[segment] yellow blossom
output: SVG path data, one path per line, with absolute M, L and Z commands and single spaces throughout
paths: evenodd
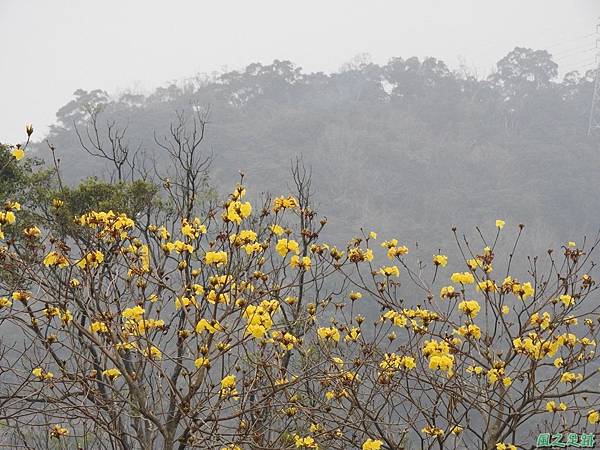
M 78 267 L 82 269 L 91 268 L 97 268 L 104 260 L 104 254 L 100 251 L 93 251 L 86 254 L 77 264 Z
M 322 339 L 326 341 L 331 340 L 337 342 L 339 342 L 340 338 L 340 333 L 338 329 L 336 327 L 332 326 L 333 327 L 322 327 L 317 330 L 318 336 Z
M 561 295 L 560 294 L 559 300 L 561 301 L 565 308 L 567 308 L 573 304 L 574 302 L 574 300 L 572 296 L 565 294 Z
M 57 439 L 61 439 L 60 438 L 68 435 L 69 433 L 68 429 L 64 428 L 59 425 L 53 425 L 50 429 L 50 437 Z
M 478 302 L 474 300 L 467 300 L 460 302 L 458 306 L 459 310 L 469 317 L 473 319 L 477 316 L 481 308 Z
M 422 428 L 421 432 L 426 435 L 432 437 L 441 437 L 445 434 L 444 433 L 443 429 L 433 426 L 431 426 L 427 425 L 426 427 Z
M 248 202 L 232 201 L 228 204 L 226 213 L 224 217 L 227 221 L 235 223 L 239 225 L 242 221 L 244 219 L 250 216 L 252 211 L 252 205 Z
M 508 444 L 502 442 L 500 443 L 495 444 L 496 450 L 517 450 L 517 448 L 516 446 L 512 444 Z
M 400 273 L 398 267 L 394 265 L 395 266 L 387 266 L 380 268 L 379 273 L 384 276 L 388 277 L 392 276 L 397 277 L 399 277 Z
M 448 257 L 446 255 L 436 254 L 438 255 L 433 255 L 433 259 L 432 260 L 434 265 L 444 267 L 446 266 L 448 261 Z
M 137 321 L 142 319 L 143 315 L 145 312 L 144 308 L 138 305 L 134 307 L 130 308 L 126 308 L 122 313 L 122 317 L 125 319 L 129 319 Z
M 561 379 L 560 381 L 566 383 L 574 383 L 583 379 L 583 375 L 567 371 L 562 374 Z
M 36 377 L 41 380 L 45 380 L 52 379 L 54 376 L 52 372 L 46 371 L 40 367 L 38 367 L 32 370 L 32 374 Z
M 55 251 L 53 251 L 47 254 L 42 263 L 48 267 L 53 266 L 61 268 L 69 267 L 69 260 L 63 255 Z
M 291 196 L 286 197 L 278 197 L 274 199 L 273 204 L 273 211 L 276 213 L 283 209 L 292 209 L 298 207 L 298 200 Z
M 297 255 L 293 255 L 290 261 L 290 263 L 293 268 L 297 268 L 302 270 L 306 270 L 310 268 L 311 266 L 311 261 L 310 257 L 306 256 L 305 256 L 301 258 Z
M 218 321 L 212 321 L 212 323 L 205 319 L 200 319 L 195 328 L 196 333 L 201 333 L 205 331 L 211 334 L 213 334 L 219 331 L 224 331 Z
M 204 262 L 208 265 L 213 265 L 220 266 L 228 263 L 228 254 L 224 251 L 216 251 L 218 252 L 211 251 L 207 251 L 204 257 Z
M 236 389 L 236 375 L 226 375 L 221 381 L 220 396 L 225 398 L 237 396 L 238 393 Z
M 380 450 L 382 446 L 383 442 L 384 441 L 378 440 L 374 440 L 370 438 L 364 442 L 362 446 L 362 450 Z
M 285 231 L 285 229 L 279 225 L 277 224 L 273 224 L 268 228 L 277 236 L 281 236 Z
M 284 257 L 290 252 L 297 254 L 299 253 L 299 244 L 294 240 L 290 240 L 283 238 L 278 241 L 276 245 L 276 250 L 280 256 Z
M 34 238 L 39 237 L 41 233 L 40 229 L 35 226 L 30 226 L 24 229 L 23 230 L 23 235 L 28 238 Z
M 371 262 L 373 259 L 373 253 L 371 249 L 364 250 L 358 247 L 354 247 L 348 251 L 348 258 L 351 262 L 355 263 L 367 261 L 365 262 Z
M 109 368 L 111 369 L 107 369 L 102 372 L 102 375 L 105 376 L 110 379 L 113 380 L 121 376 L 121 373 L 119 369 L 115 368 Z
M 470 284 L 474 283 L 474 276 L 469 272 L 461 272 L 463 273 L 456 272 L 458 273 L 453 273 L 451 277 L 451 281 L 454 283 L 466 284 Z
M 90 324 L 90 332 L 92 333 L 96 333 L 100 334 L 101 333 L 109 333 L 109 329 L 105 323 L 99 321 L 95 321 Z
M 477 325 L 473 324 L 467 324 L 469 325 L 464 325 L 460 327 L 456 330 L 458 334 L 465 337 L 469 337 L 475 339 L 480 339 L 481 335 L 481 331 L 479 327 Z
M 20 161 L 25 155 L 23 148 L 18 145 L 11 150 L 11 155 L 16 159 L 14 160 Z

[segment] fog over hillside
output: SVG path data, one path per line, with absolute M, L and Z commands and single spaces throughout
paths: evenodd
M 255 63 L 240 71 L 163 86 L 147 96 L 127 93 L 113 99 L 104 90 L 76 91 L 75 98 L 57 112 L 58 124 L 52 127 L 48 139 L 57 149 L 66 177 L 72 181 L 89 176 L 106 174 L 106 165 L 85 153 L 76 133 L 89 148 L 90 110 L 94 115 L 103 145 L 108 145 L 107 124 L 112 124 L 112 131 L 127 129 L 122 141 L 149 160 L 166 161 L 154 138 L 166 135 L 178 112 L 189 116 L 199 110 L 210 110 L 203 151 L 212 156 L 211 183 L 222 192 L 238 180 L 240 170 L 245 173 L 250 190 L 276 194 L 287 191 L 290 162 L 299 157 L 313 172 L 315 193 L 320 212 L 331 219 L 337 238 L 356 234 L 361 226 L 430 245 L 450 240 L 452 225 L 472 231 L 475 225 L 490 226 L 497 216 L 505 219 L 514 229 L 519 222 L 527 225 L 527 243 L 534 249 L 596 233 L 599 222 L 598 184 L 593 181 L 600 158 L 597 135 L 587 136 L 593 72 L 571 72 L 559 78 L 559 67 L 547 51 L 517 47 L 498 62 L 494 73 L 485 79 L 450 70 L 442 60 L 395 57 L 383 66 L 359 59 L 348 63 L 342 71 L 331 73 L 307 73 L 287 60 L 266 65 Z M 47 154 L 46 143 L 38 148 L 40 156 Z M 152 173 L 151 162 L 145 166 Z

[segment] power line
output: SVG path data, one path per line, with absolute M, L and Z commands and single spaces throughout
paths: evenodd
M 592 47 L 586 46 L 588 47 L 584 49 L 574 50 L 570 52 L 557 55 L 553 54 L 552 53 L 553 60 L 558 61 L 572 57 L 592 52 L 593 51 L 597 51 L 597 47 Z
M 550 49 L 562 46 L 565 44 L 567 44 L 582 40 L 582 39 L 586 39 L 591 37 L 596 36 L 596 33 L 591 33 L 583 35 L 566 40 L 562 40 L 555 43 L 554 44 L 546 45 L 546 49 Z

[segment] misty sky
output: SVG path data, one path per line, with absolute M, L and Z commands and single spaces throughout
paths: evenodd
M 393 56 L 436 56 L 457 69 L 461 60 L 481 75 L 488 74 L 495 62 L 517 45 L 551 50 L 562 70 L 591 68 L 594 63 L 595 25 L 600 14 L 600 2 L 596 0 L 433 0 L 394 1 L 308 0 L 295 2 L 283 0 L 232 0 L 204 1 L 110 0 L 94 1 L 0 0 L 0 65 L 2 69 L 0 121 L 0 142 L 22 141 L 24 123 L 33 122 L 38 139 L 54 119 L 56 110 L 69 100 L 74 90 L 102 88 L 114 94 L 128 90 L 144 92 L 164 83 L 202 73 L 242 68 L 253 61 L 269 63 L 274 59 L 288 59 L 309 71 L 334 71 L 358 53 L 370 53 L 374 62 L 383 63 Z

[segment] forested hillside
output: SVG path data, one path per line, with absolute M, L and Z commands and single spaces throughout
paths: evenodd
M 154 139 L 168 134 L 169 125 L 177 121 L 176 112 L 190 113 L 192 108 L 211 109 L 204 150 L 212 154 L 211 185 L 230 186 L 242 169 L 252 190 L 280 191 L 289 181 L 290 161 L 299 156 L 313 171 L 313 185 L 321 212 L 330 218 L 337 236 L 347 236 L 363 226 L 425 242 L 447 242 L 453 223 L 466 229 L 482 222 L 482 218 L 504 218 L 509 224 L 524 223 L 528 225 L 528 244 L 537 249 L 578 236 L 595 232 L 600 220 L 600 186 L 594 182 L 600 162 L 600 140 L 586 135 L 592 91 L 592 74 L 569 73 L 559 79 L 559 68 L 547 51 L 516 48 L 497 63 L 496 71 L 485 80 L 465 72 L 452 71 L 439 59 L 395 58 L 384 65 L 356 61 L 345 65 L 338 73 L 306 73 L 289 61 L 275 61 L 270 65 L 252 64 L 244 70 L 191 79 L 162 87 L 147 96 L 129 93 L 111 98 L 104 90 L 76 91 L 73 100 L 57 111 L 57 121 L 48 138 L 62 160 L 62 170 L 69 181 L 106 173 L 101 162 L 83 151 L 75 129 L 89 149 L 90 116 L 96 116 L 101 145 L 109 148 L 107 123 L 116 134 L 126 128 L 121 144 L 144 155 L 147 172 L 153 174 L 153 158 L 159 163 L 166 161 Z M 47 155 L 46 144 L 38 147 L 41 156 Z

